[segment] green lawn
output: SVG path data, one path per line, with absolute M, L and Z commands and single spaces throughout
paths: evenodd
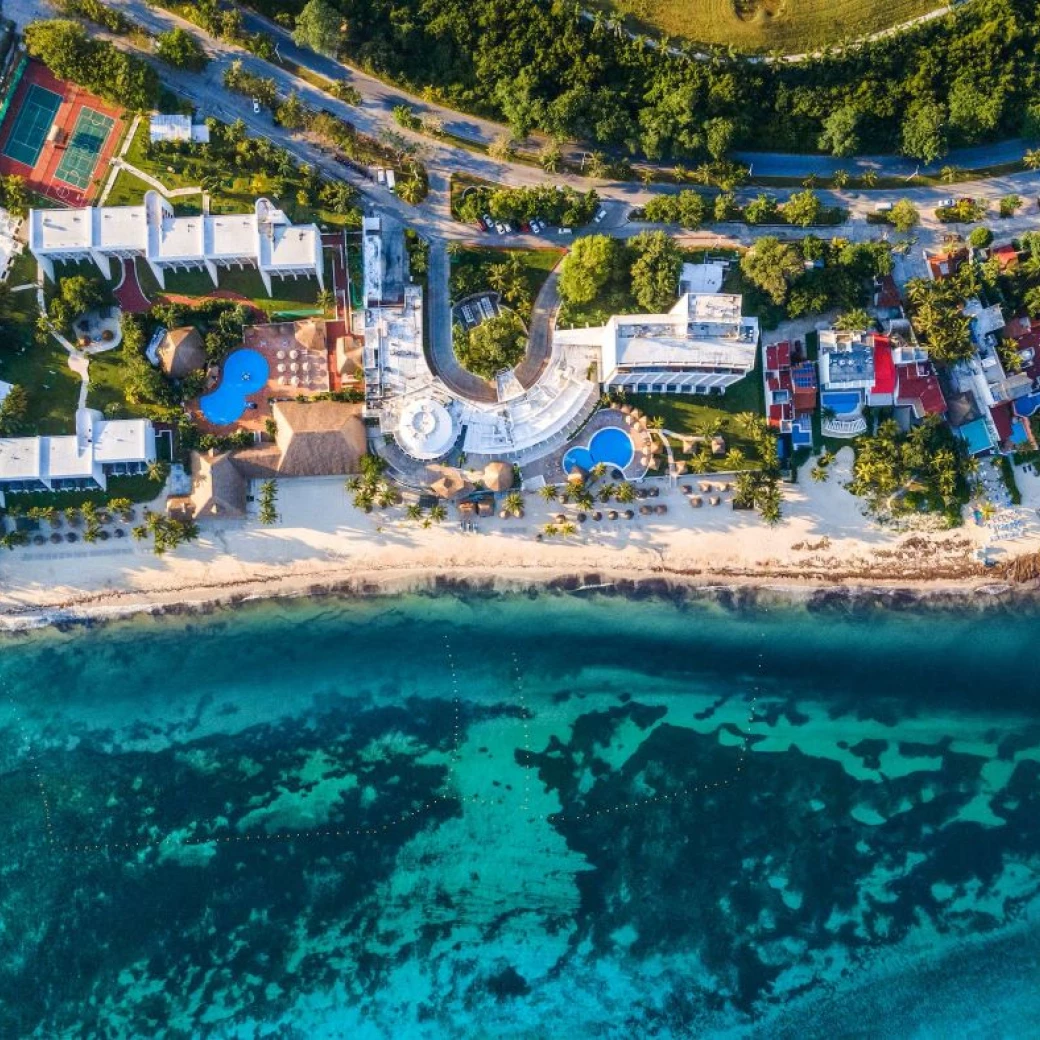
M 37 274 L 37 262 L 30 252 L 25 250 L 14 259 L 5 283 L 13 288 L 23 285 L 36 282 Z M 34 293 L 26 294 L 35 298 Z
M 51 337 L 42 347 L 35 343 L 35 323 L 38 314 L 35 291 L 27 290 L 11 294 L 11 316 L 4 328 L 4 334 L 0 342 L 0 379 L 23 386 L 29 395 L 29 408 L 26 432 L 46 434 L 74 432 L 74 416 L 80 383 L 78 377 L 68 368 L 66 351 Z M 19 257 L 15 264 L 24 264 L 24 257 Z
M 90 380 L 87 401 L 89 407 L 102 411 L 109 418 L 126 418 L 145 417 L 145 413 L 126 404 L 125 395 L 125 372 L 120 351 L 118 347 L 111 351 L 91 357 L 89 369 Z
M 316 279 L 273 279 L 274 296 L 269 297 L 259 273 L 253 268 L 220 270 L 219 275 L 219 289 L 240 293 L 267 314 L 304 312 L 319 314 L 316 304 L 319 287 Z M 147 264 L 137 263 L 138 275 L 143 291 L 151 300 L 164 293 L 203 298 L 217 291 L 207 271 L 201 270 L 167 272 L 165 276 L 165 288 L 160 287 Z M 331 269 L 326 257 L 325 284 L 331 287 Z
M 76 509 L 89 501 L 97 506 L 106 506 L 112 499 L 125 498 L 136 503 L 150 502 L 158 496 L 163 486 L 162 482 L 152 480 L 146 475 L 109 477 L 107 491 L 97 490 L 82 490 L 62 492 L 43 492 L 10 496 L 8 500 L 27 510 L 34 507 L 52 507 L 63 510 Z M 70 528 L 62 527 L 63 531 Z

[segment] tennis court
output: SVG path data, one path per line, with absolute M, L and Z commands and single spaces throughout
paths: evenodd
M 54 178 L 79 189 L 85 189 L 90 185 L 91 177 L 114 124 L 114 119 L 88 108 L 82 108 L 65 151 L 54 173 Z
M 35 167 L 47 138 L 48 133 L 62 102 L 60 95 L 33 83 L 29 87 L 3 151 L 4 155 L 29 167 Z

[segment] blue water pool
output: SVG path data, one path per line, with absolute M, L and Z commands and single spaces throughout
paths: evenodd
M 852 414 L 858 412 L 861 402 L 861 395 L 857 392 L 824 392 L 821 396 L 821 403 L 823 408 L 832 410 L 838 416 Z
M 1028 417 L 1033 415 L 1040 407 L 1040 393 L 1033 393 L 1018 399 L 1015 403 L 1015 409 L 1020 416 Z
M 587 447 L 578 446 L 568 450 L 562 459 L 562 466 L 565 473 L 570 473 L 577 467 L 589 472 L 598 462 L 624 469 L 634 458 L 634 448 L 631 438 L 624 430 L 614 427 L 607 427 L 593 434 Z
M 248 397 L 257 393 L 265 386 L 270 368 L 265 357 L 255 350 L 244 348 L 230 354 L 224 364 L 220 385 L 212 392 L 200 398 L 200 406 L 203 414 L 210 423 L 220 426 L 232 424 L 239 419 L 246 409 Z

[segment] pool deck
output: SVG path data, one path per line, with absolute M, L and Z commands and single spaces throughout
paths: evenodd
M 238 430 L 262 431 L 268 418 L 272 416 L 271 402 L 311 397 L 329 392 L 331 385 L 325 321 L 318 319 L 309 319 L 299 322 L 287 322 L 247 326 L 243 331 L 242 348 L 254 350 L 268 360 L 269 380 L 247 399 L 257 403 L 256 409 L 248 409 L 233 423 L 217 426 L 208 421 L 202 412 L 199 401 L 192 401 L 189 407 L 200 430 L 207 433 L 225 434 Z M 294 362 L 300 367 L 301 385 L 293 386 L 289 369 Z M 218 386 L 223 375 L 222 370 L 220 376 L 204 393 L 209 393 Z M 304 363 L 308 365 L 306 383 L 302 383 Z M 285 366 L 286 372 L 278 373 L 278 364 Z M 290 356 L 293 351 L 298 355 L 295 359 Z
M 561 461 L 572 447 L 587 447 L 594 433 L 607 428 L 621 429 L 632 438 L 634 449 L 633 459 L 622 471 L 625 481 L 643 480 L 649 470 L 640 461 L 643 447 L 650 443 L 650 435 L 644 430 L 636 431 L 625 422 L 626 416 L 614 407 L 597 410 L 575 437 L 542 458 L 524 465 L 523 472 L 525 481 L 541 476 L 547 484 L 560 484 L 568 480 Z

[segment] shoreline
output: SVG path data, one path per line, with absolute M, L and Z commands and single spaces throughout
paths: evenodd
M 1040 602 L 1040 584 L 993 580 L 867 578 L 829 581 L 788 575 L 691 573 L 663 568 L 603 567 L 596 569 L 533 567 L 402 567 L 361 571 L 344 566 L 341 573 L 325 569 L 282 576 L 259 575 L 230 581 L 201 582 L 160 590 L 111 589 L 84 595 L 74 601 L 35 604 L 0 611 L 0 634 L 92 627 L 139 617 L 202 616 L 251 604 L 285 602 L 306 599 L 367 599 L 408 595 L 488 595 L 593 594 L 631 599 L 714 600 L 735 609 L 772 604 L 801 605 L 809 609 L 838 608 L 931 609 L 1005 606 L 1012 602 Z

